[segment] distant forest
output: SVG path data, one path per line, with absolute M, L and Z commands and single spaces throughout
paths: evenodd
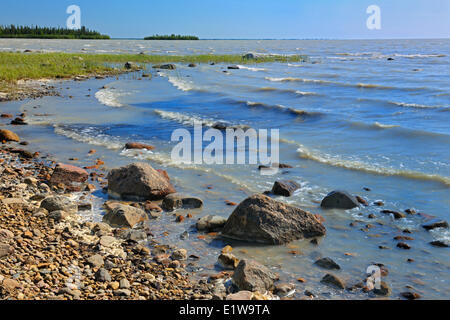
M 155 35 L 143 38 L 145 39 L 143 40 L 199 40 L 199 38 L 195 36 L 189 36 L 177 35 L 174 34 L 170 35 Z
M 30 38 L 53 39 L 110 39 L 110 37 L 106 35 L 103 35 L 98 32 L 88 29 L 84 26 L 77 30 L 73 30 L 65 28 L 45 27 L 31 26 L 33 27 L 23 26 L 19 26 L 12 25 L 8 26 L 0 26 L 0 38 Z

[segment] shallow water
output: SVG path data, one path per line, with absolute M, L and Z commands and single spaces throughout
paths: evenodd
M 203 269 L 198 275 L 212 273 L 220 248 L 231 243 L 238 258 L 252 257 L 279 271 L 284 281 L 295 282 L 299 276 L 308 281 L 297 286 L 299 297 L 307 288 L 324 298 L 368 298 L 367 294 L 334 291 L 318 283 L 326 272 L 312 265 L 319 255 L 332 257 L 343 269 L 337 273 L 351 284 L 363 280 L 366 268 L 372 263 L 383 263 L 390 271 L 385 280 L 392 287 L 394 299 L 410 285 L 426 299 L 450 298 L 449 279 L 450 260 L 447 248 L 435 248 L 427 244 L 434 239 L 450 241 L 448 230 L 425 231 L 420 226 L 426 219 L 419 214 L 398 220 L 382 214 L 379 207 L 371 206 L 348 211 L 322 211 L 317 203 L 330 191 L 341 188 L 364 197 L 369 201 L 383 200 L 386 209 L 402 211 L 408 208 L 449 220 L 450 210 L 450 80 L 450 40 L 297 41 L 196 41 L 182 42 L 114 40 L 110 41 L 0 40 L 0 50 L 44 49 L 50 51 L 168 54 L 233 53 L 253 52 L 309 55 L 307 63 L 249 65 L 225 74 L 226 65 L 200 65 L 196 69 L 177 64 L 177 71 L 152 72 L 152 79 L 139 80 L 139 74 L 128 74 L 117 78 L 79 82 L 57 82 L 63 97 L 50 97 L 22 103 L 1 103 L 2 110 L 26 110 L 34 126 L 17 129 L 22 138 L 61 161 L 74 157 L 81 159 L 79 165 L 91 165 L 95 158 L 102 157 L 109 169 L 138 159 L 167 169 L 178 190 L 200 197 L 205 201 L 205 209 L 194 213 L 196 218 L 208 214 L 230 215 L 233 209 L 225 205 L 225 200 L 240 202 L 250 194 L 270 190 L 275 179 L 293 179 L 303 186 L 293 197 L 281 200 L 323 215 L 326 220 L 327 234 L 316 247 L 307 241 L 298 241 L 286 246 L 258 246 L 212 239 L 200 240 L 191 226 L 194 221 L 176 225 L 172 215 L 151 223 L 156 238 L 187 248 L 192 253 L 202 257 L 199 264 Z M 192 122 L 199 119 L 207 126 L 219 121 L 261 129 L 280 129 L 280 162 L 295 166 L 274 176 L 261 176 L 255 165 L 179 165 L 171 162 L 170 153 L 174 144 L 170 140 L 173 129 L 184 128 L 193 131 Z M 139 141 L 157 146 L 154 152 L 123 151 L 122 146 L 129 141 Z M 393 236 L 401 235 L 404 228 L 412 230 L 411 250 L 397 249 Z M 178 237 L 187 229 L 191 234 L 187 241 Z M 90 158 L 85 156 L 94 147 L 98 154 Z M 360 231 L 368 223 L 375 226 L 368 231 Z M 361 221 L 357 227 L 348 226 L 354 220 Z M 369 213 L 375 213 L 376 219 L 367 219 Z M 379 245 L 388 246 L 389 250 L 379 250 Z M 413 258 L 416 262 L 408 263 L 407 258 Z M 101 219 L 97 211 L 93 218 Z

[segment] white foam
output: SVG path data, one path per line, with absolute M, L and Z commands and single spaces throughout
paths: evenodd
M 114 89 L 113 89 L 105 88 L 107 89 L 102 89 L 96 92 L 95 95 L 96 98 L 101 104 L 112 107 L 123 107 L 124 105 L 119 100 L 119 98 L 130 94 L 130 93 L 125 92 Z
M 161 117 L 161 118 L 175 121 L 185 125 L 193 126 L 196 122 L 206 126 L 212 127 L 212 126 L 221 121 L 213 120 L 215 119 L 202 118 L 198 116 L 194 115 L 185 114 L 181 113 L 168 111 L 159 110 L 155 110 L 153 111 Z
M 242 65 L 237 65 L 240 69 L 244 69 L 256 72 L 261 71 L 267 71 L 267 69 L 262 68 L 250 67 Z

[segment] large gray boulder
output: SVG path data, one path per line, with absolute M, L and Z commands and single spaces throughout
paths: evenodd
M 222 236 L 238 240 L 268 244 L 284 244 L 298 239 L 322 236 L 326 234 L 326 229 L 318 219 L 313 214 L 296 207 L 280 202 L 274 200 L 262 194 L 256 194 L 243 201 L 235 210 L 229 218 L 222 232 Z
M 108 176 L 108 192 L 112 197 L 121 198 L 127 200 L 135 200 L 139 201 L 148 200 L 160 200 L 169 194 L 176 192 L 169 180 L 167 174 L 163 171 L 158 171 L 153 168 L 147 163 L 134 163 L 127 166 L 111 170 Z
M 235 285 L 241 290 L 245 290 L 253 292 L 257 291 L 261 293 L 265 293 L 268 290 L 274 289 L 274 281 L 278 280 L 279 278 L 278 274 L 270 270 L 266 267 L 253 260 L 241 260 L 238 265 L 233 275 L 232 279 Z
M 40 207 L 45 209 L 50 213 L 56 211 L 62 211 L 66 212 L 70 214 L 74 214 L 78 212 L 78 204 L 67 197 L 63 196 L 51 196 L 46 198 L 41 202 L 41 203 Z
M 334 191 L 330 193 L 322 200 L 321 206 L 322 208 L 331 209 L 351 209 L 355 208 L 359 206 L 359 204 L 356 198 L 345 191 Z
M 103 221 L 111 225 L 111 226 L 132 228 L 141 222 L 146 221 L 149 219 L 145 211 L 141 210 L 141 209 L 126 205 L 118 204 L 113 210 L 108 213 L 103 217 Z

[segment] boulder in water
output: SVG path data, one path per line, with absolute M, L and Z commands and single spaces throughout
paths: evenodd
M 331 209 L 351 209 L 355 208 L 359 206 L 358 202 L 356 198 L 345 191 L 334 191 L 330 193 L 322 200 L 321 206 L 322 208 Z
M 285 244 L 297 239 L 318 237 L 326 234 L 326 229 L 315 215 L 296 207 L 280 202 L 274 200 L 262 194 L 256 194 L 243 201 L 235 210 L 229 218 L 222 232 L 223 236 L 238 240 L 269 244 Z
M 300 185 L 298 184 L 294 181 L 289 180 L 286 180 L 282 181 L 277 181 L 275 182 L 273 187 L 272 192 L 274 195 L 278 195 L 286 197 L 288 197 L 292 196 L 294 192 L 300 188 Z

